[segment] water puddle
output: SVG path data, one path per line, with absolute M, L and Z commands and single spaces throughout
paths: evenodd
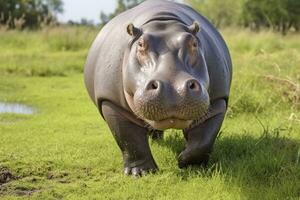
M 19 114 L 23 114 L 30 115 L 35 113 L 35 109 L 32 109 L 34 108 L 22 104 L 16 103 L 8 103 L 0 102 L 0 113 L 6 113 Z

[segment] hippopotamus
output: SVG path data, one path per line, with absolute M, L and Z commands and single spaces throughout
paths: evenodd
M 163 131 L 169 129 L 180 129 L 184 133 L 185 147 L 178 157 L 178 164 L 181 169 L 193 165 L 207 165 L 214 143 L 223 122 L 227 108 L 232 74 L 232 64 L 229 51 L 221 35 L 207 19 L 189 6 L 164 0 L 148 0 L 135 7 L 124 12 L 115 17 L 104 26 L 94 41 L 88 54 L 84 72 L 85 84 L 89 95 L 110 129 L 122 153 L 124 164 L 124 174 L 138 176 L 151 172 L 155 172 L 158 168 L 151 153 L 148 140 L 152 135 L 154 139 L 163 138 Z

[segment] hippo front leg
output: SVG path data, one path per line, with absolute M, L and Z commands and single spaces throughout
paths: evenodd
M 186 167 L 190 165 L 206 165 L 208 162 L 210 154 L 212 150 L 213 145 L 220 129 L 225 116 L 226 110 L 226 105 L 225 100 L 218 100 L 213 102 L 211 106 L 212 111 L 209 119 L 202 123 L 197 126 L 187 130 L 184 133 L 186 140 L 186 147 L 184 151 L 179 155 L 178 162 L 179 167 L 182 168 Z
M 124 163 L 124 173 L 127 175 L 131 175 L 138 176 L 150 171 L 157 171 L 157 166 L 152 156 L 149 145 L 148 140 L 148 131 L 145 127 L 140 126 L 133 122 L 125 111 L 111 103 L 107 101 L 102 103 L 102 112 L 107 123 L 116 141 L 122 152 Z

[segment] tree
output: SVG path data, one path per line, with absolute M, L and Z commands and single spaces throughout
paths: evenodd
M 30 28 L 37 28 L 44 24 L 46 25 L 51 23 L 56 20 L 56 14 L 63 12 L 63 4 L 61 0 L 4 0 L 0 0 L 0 25 L 4 25 L 8 28 L 18 28 L 22 29 L 27 27 Z
M 106 24 L 109 20 L 121 13 L 135 6 L 144 1 L 145 0 L 117 0 L 117 6 L 113 13 L 109 14 L 106 14 L 103 12 L 100 13 L 100 17 L 101 23 L 102 25 Z
M 93 26 L 94 23 L 93 20 L 89 20 L 85 18 L 81 18 L 79 25 L 86 26 Z
M 45 2 L 48 7 L 53 14 L 63 13 L 63 2 L 60 0 L 46 0 Z
M 209 18 L 216 26 L 220 27 L 224 26 L 241 25 L 257 30 L 261 28 L 270 28 L 283 34 L 284 34 L 291 29 L 300 30 L 300 0 L 221 0 L 184 0 L 197 10 L 201 12 L 205 16 Z
M 300 17 L 299 13 L 300 9 L 300 0 L 246 0 L 243 7 L 243 11 L 244 15 L 243 16 L 244 24 L 247 26 L 251 25 L 258 30 L 262 27 L 267 27 L 285 34 L 289 29 L 293 28 L 299 30 Z
M 218 27 L 221 27 L 240 23 L 240 19 L 242 3 L 242 0 L 185 0 L 185 2 L 189 4 L 195 9 L 208 18 L 209 18 L 212 23 Z

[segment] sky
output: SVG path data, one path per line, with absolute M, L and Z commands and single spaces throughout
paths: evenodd
M 63 22 L 67 22 L 70 20 L 79 22 L 82 18 L 84 18 L 88 20 L 93 20 L 94 23 L 99 23 L 100 21 L 100 12 L 102 11 L 106 13 L 107 14 L 113 12 L 116 6 L 117 2 L 116 0 L 62 0 L 64 4 L 64 13 L 59 15 L 58 16 L 59 21 Z M 182 0 L 178 0 L 178 2 L 182 2 Z
M 75 21 L 79 21 L 83 18 L 94 21 L 94 23 L 99 23 L 100 21 L 100 12 L 103 11 L 106 13 L 110 13 L 113 12 L 116 6 L 116 1 L 114 0 L 63 0 L 64 6 L 64 13 L 59 15 L 58 17 L 59 21 L 66 22 L 69 20 Z

